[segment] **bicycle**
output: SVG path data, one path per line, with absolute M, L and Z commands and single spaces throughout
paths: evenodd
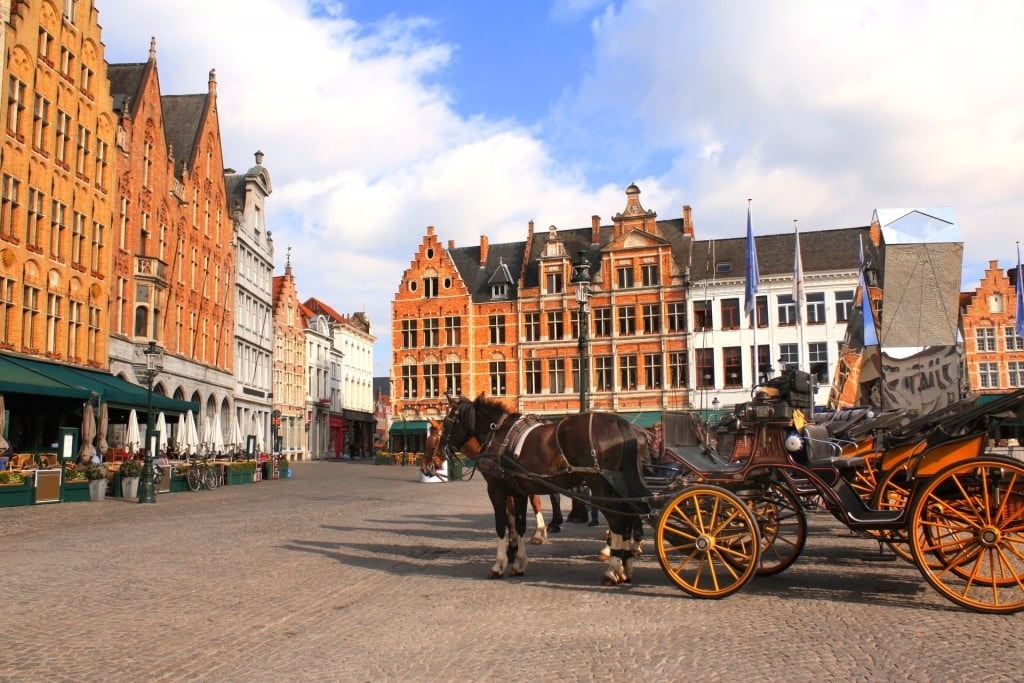
M 191 465 L 186 474 L 186 481 L 191 491 L 198 491 L 204 486 L 208 489 L 212 490 L 218 487 L 220 482 L 220 478 L 216 467 L 211 465 L 207 456 L 205 455 L 201 457 L 190 458 Z

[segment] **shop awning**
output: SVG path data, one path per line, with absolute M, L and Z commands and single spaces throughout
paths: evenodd
M 647 411 L 645 412 L 619 412 L 618 415 L 629 422 L 645 428 L 650 428 L 662 421 L 662 413 L 659 411 Z
M 425 420 L 409 420 L 405 421 L 397 420 L 392 423 L 390 430 L 390 435 L 419 434 L 427 435 L 429 429 L 429 422 Z
M 35 384 L 22 384 L 22 388 L 8 388 L 7 391 L 43 395 L 87 399 L 94 393 L 98 395 L 101 402 L 109 403 L 112 407 L 133 408 L 145 410 L 148 406 L 148 390 L 105 372 L 14 356 L 0 355 L 0 390 L 4 390 L 9 377 L 34 380 Z M 153 409 L 176 415 L 191 410 L 198 413 L 197 403 L 169 398 L 153 393 Z
M 360 422 L 374 422 L 376 417 L 371 413 L 344 409 L 343 414 L 344 418 L 351 421 Z

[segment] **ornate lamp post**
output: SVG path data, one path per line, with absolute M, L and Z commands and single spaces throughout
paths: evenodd
M 579 340 L 578 344 L 579 366 L 579 373 L 580 413 L 587 411 L 587 400 L 589 377 L 589 364 L 587 343 L 588 313 L 588 305 L 591 294 L 591 280 L 590 265 L 583 250 L 579 250 L 573 265 L 573 269 L 570 282 L 576 285 L 576 298 L 579 305 Z
M 146 447 L 143 470 L 139 485 L 138 503 L 156 503 L 154 479 L 154 456 L 158 441 L 158 436 L 154 429 L 153 400 L 153 383 L 162 368 L 163 349 L 157 346 L 155 341 L 150 341 L 147 347 L 142 351 L 146 360 L 146 366 L 143 371 L 147 384 L 148 393 L 147 402 L 147 416 Z

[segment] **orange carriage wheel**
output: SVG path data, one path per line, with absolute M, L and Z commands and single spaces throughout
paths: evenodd
M 695 485 L 685 489 L 669 502 L 663 510 L 656 525 L 656 547 L 659 562 L 665 572 L 676 585 L 693 597 L 717 599 L 733 594 L 744 586 L 754 575 L 759 565 L 760 544 L 757 523 L 751 510 L 739 497 L 725 489 L 708 485 Z
M 751 496 L 742 495 L 753 513 L 758 524 L 761 546 L 756 574 L 760 576 L 774 575 L 783 571 L 793 564 L 802 552 L 807 536 L 807 523 L 803 507 L 795 495 L 786 487 L 776 482 L 768 482 L 763 489 Z
M 909 505 L 910 486 L 908 482 L 907 468 L 899 467 L 888 472 L 882 479 L 875 492 L 870 504 L 873 509 L 884 511 L 900 511 Z M 910 563 L 914 563 L 914 558 L 909 547 L 905 530 L 898 531 L 885 531 L 870 534 L 887 543 L 887 544 L 896 555 Z
M 909 521 L 910 547 L 918 567 L 928 582 L 941 594 L 952 602 L 975 611 L 987 613 L 1012 613 L 1024 610 L 1024 464 L 1005 458 L 984 456 L 953 464 L 932 478 L 915 497 Z

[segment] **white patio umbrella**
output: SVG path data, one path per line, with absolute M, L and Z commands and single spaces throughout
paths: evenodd
M 200 442 L 196 426 L 195 419 L 191 411 L 186 413 L 185 436 L 183 442 L 185 452 L 192 454 L 196 453 Z
M 242 450 L 244 447 L 244 442 L 237 414 L 233 416 L 232 434 L 231 438 L 232 446 L 237 450 Z
M 136 411 L 135 409 L 132 409 L 129 415 L 127 427 L 126 446 L 130 453 L 134 455 L 141 445 L 141 432 Z
M 90 462 L 96 454 L 96 450 L 93 441 L 96 435 L 96 425 L 94 412 L 91 403 L 86 403 L 83 409 L 83 415 L 81 433 L 81 444 L 78 456 L 79 462 Z
M 101 456 L 105 454 L 108 448 L 107 433 L 109 427 L 108 404 L 105 402 L 101 404 L 100 409 L 97 448 Z
M 11 446 L 4 437 L 5 421 L 5 411 L 4 398 L 2 394 L 0 394 L 0 453 L 6 450 Z
M 184 453 L 184 440 L 187 430 L 185 416 L 184 414 L 179 414 L 175 435 L 175 440 L 179 457 Z
M 158 449 L 161 451 L 166 450 L 168 440 L 166 418 L 164 412 L 159 412 L 155 428 L 159 433 L 159 438 Z
M 214 416 L 212 428 L 212 439 L 211 448 L 215 453 L 219 453 L 223 451 L 225 446 L 224 442 L 221 415 L 219 409 Z
M 257 418 L 257 414 L 254 412 L 252 422 L 252 432 L 256 437 L 256 445 L 257 451 L 262 452 L 264 449 L 264 439 L 262 425 Z

